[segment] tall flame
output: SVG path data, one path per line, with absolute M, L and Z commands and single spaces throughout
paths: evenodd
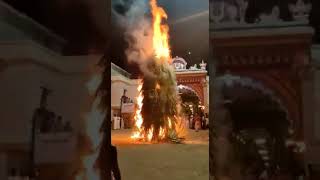
M 171 60 L 171 54 L 169 44 L 169 29 L 168 25 L 162 23 L 163 19 L 167 19 L 168 18 L 167 14 L 163 8 L 158 6 L 157 1 L 158 0 L 150 0 L 151 11 L 153 18 L 153 47 L 155 55 L 157 58 L 169 61 Z
M 138 106 L 136 111 L 135 114 L 134 118 L 135 122 L 135 126 L 137 129 L 133 134 L 130 138 L 137 139 L 143 138 L 142 133 L 143 132 L 142 128 L 143 118 L 141 112 L 143 104 L 143 95 L 141 91 L 142 87 L 142 85 L 141 83 L 138 87 L 139 95 L 137 98 L 137 104 Z
M 168 18 L 167 14 L 163 8 L 158 6 L 157 0 L 150 0 L 150 5 L 153 21 L 152 20 L 153 36 L 153 48 L 155 56 L 164 63 L 170 63 L 171 59 L 171 53 L 169 43 L 169 28 L 167 24 L 163 23 L 163 20 L 166 20 Z M 134 116 L 135 124 L 136 129 L 131 137 L 131 138 L 136 139 L 143 139 L 151 142 L 154 132 L 154 127 L 151 127 L 146 133 L 142 126 L 143 122 L 143 118 L 141 112 L 143 104 L 143 94 L 141 90 L 143 84 L 140 84 L 138 88 L 139 94 L 137 98 L 137 102 L 138 106 Z M 169 123 L 169 127 L 161 127 L 158 135 L 159 139 L 164 139 L 168 130 L 172 128 L 172 124 L 171 119 L 168 118 Z M 157 83 L 155 89 L 160 89 L 161 87 Z

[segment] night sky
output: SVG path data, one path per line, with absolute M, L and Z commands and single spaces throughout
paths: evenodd
M 106 5 L 108 1 L 102 0 L 30 0 L 26 1 L 16 0 L 4 0 L 20 11 L 26 14 L 63 37 L 69 42 L 65 50 L 65 54 L 84 54 L 93 49 L 103 50 L 106 46 L 107 38 L 111 36 L 111 52 L 110 57 L 113 62 L 117 64 L 136 75 L 139 73 L 134 65 L 128 65 L 124 53 L 127 44 L 123 38 L 123 31 L 119 28 L 108 24 L 110 12 Z M 206 62 L 208 58 L 208 14 L 201 15 L 202 12 L 208 11 L 208 0 L 159 0 L 160 4 L 164 6 L 169 16 L 168 22 L 173 24 L 177 21 L 194 14 L 200 13 L 200 15 L 189 20 L 171 25 L 170 23 L 170 31 L 172 51 L 174 56 L 178 55 L 186 58 L 192 64 L 200 62 L 203 58 Z M 115 4 L 119 0 L 113 0 Z M 126 11 L 125 6 L 121 10 Z M 122 0 L 129 2 L 132 0 Z M 187 54 L 190 50 L 191 55 Z
M 112 61 L 130 72 L 135 76 L 139 74 L 136 66 L 127 63 L 124 51 L 127 45 L 123 33 L 123 29 L 117 27 L 112 20 L 110 25 L 111 5 L 111 0 L 30 0 L 26 1 L 20 0 L 4 0 L 20 11 L 26 14 L 40 23 L 44 25 L 67 40 L 68 43 L 65 49 L 65 54 L 85 54 L 92 50 L 103 51 L 107 48 L 107 41 L 109 38 L 111 50 L 108 54 Z M 159 2 L 165 9 L 169 16 L 168 22 L 170 26 L 170 42 L 173 56 L 180 56 L 186 59 L 190 66 L 203 60 L 208 62 L 209 35 L 208 0 L 159 0 Z M 315 37 L 316 42 L 320 41 L 319 34 L 320 0 L 313 0 L 313 9 L 311 15 L 311 24 L 315 28 L 317 33 Z M 257 9 L 271 9 L 272 5 L 278 3 L 283 4 L 293 0 L 272 0 L 264 1 L 262 0 L 255 4 Z M 129 5 L 132 0 L 112 0 L 115 5 L 118 1 L 127 2 Z M 125 12 L 128 7 L 117 7 L 117 10 Z M 256 10 L 250 10 L 249 14 L 254 15 Z M 249 0 L 251 3 L 257 0 Z
M 209 39 L 209 13 L 208 9 L 209 5 L 209 0 L 158 0 L 159 4 L 165 9 L 168 15 L 168 22 L 170 30 L 170 43 L 173 57 L 178 56 L 183 57 L 188 63 L 190 65 L 201 62 L 201 60 L 208 61 Z M 111 57 L 112 61 L 131 72 L 135 76 L 139 74 L 138 68 L 133 64 L 126 63 L 126 57 L 123 52 L 128 47 L 124 37 L 124 30 L 120 27 L 118 27 L 116 18 L 112 17 L 112 27 L 113 27 L 111 39 L 112 44 L 111 49 Z M 115 11 L 121 14 L 125 14 L 131 2 L 130 0 L 113 0 L 113 7 Z M 119 5 L 119 1 L 127 3 Z

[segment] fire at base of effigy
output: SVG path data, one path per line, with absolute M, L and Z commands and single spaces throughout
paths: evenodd
M 184 128 L 180 116 L 179 99 L 176 87 L 177 87 L 175 77 L 174 71 L 168 63 L 163 63 L 163 61 L 150 61 L 147 67 L 153 72 L 153 76 L 144 76 L 142 84 L 138 87 L 139 95 L 137 99 L 138 107 L 135 116 L 135 126 L 134 133 L 132 136 L 133 139 L 147 142 L 181 142 Z

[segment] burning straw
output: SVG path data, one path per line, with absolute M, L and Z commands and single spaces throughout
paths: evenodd
M 140 96 L 137 98 L 138 102 L 138 109 L 135 116 L 136 124 L 136 128 L 133 137 L 135 139 L 142 139 L 155 142 L 162 140 L 172 140 L 178 142 L 179 138 L 182 134 L 182 123 L 180 117 L 179 101 L 176 86 L 175 75 L 171 67 L 166 63 L 161 63 L 161 61 L 151 61 L 147 67 L 154 73 L 154 76 L 144 76 L 143 83 L 139 88 Z
M 175 74 L 173 69 L 169 64 L 171 61 L 171 57 L 169 45 L 169 27 L 165 24 L 162 23 L 163 19 L 167 19 L 167 15 L 163 8 L 159 7 L 156 0 L 151 0 L 150 4 L 152 16 L 152 44 L 153 54 L 146 62 L 144 60 L 142 72 L 146 72 L 143 77 L 143 81 L 141 85 L 138 89 L 139 91 L 139 95 L 137 99 L 138 103 L 138 108 L 135 115 L 136 127 L 132 138 L 137 139 L 141 139 L 147 141 L 157 142 L 161 140 L 171 140 L 178 143 L 181 139 L 179 137 L 182 131 L 182 123 L 180 119 L 178 94 Z

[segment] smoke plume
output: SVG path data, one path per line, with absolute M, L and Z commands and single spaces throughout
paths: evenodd
M 141 92 L 143 98 L 141 110 L 136 113 L 141 114 L 143 118 L 142 128 L 137 124 L 137 129 L 139 136 L 150 141 L 157 142 L 161 140 L 170 140 L 175 142 L 179 141 L 179 134 L 178 132 L 180 116 L 179 111 L 179 101 L 176 89 L 176 79 L 174 71 L 169 63 L 171 59 L 169 43 L 168 42 L 168 27 L 160 23 L 167 17 L 165 10 L 158 6 L 156 0 L 150 1 L 146 0 L 126 1 L 122 0 L 114 5 L 113 13 L 117 24 L 124 28 L 125 32 L 125 36 L 128 46 L 125 52 L 129 62 L 137 63 L 143 74 L 143 80 Z
M 124 37 L 127 43 L 128 43 L 128 47 L 125 52 L 129 63 L 134 63 L 138 64 L 140 69 L 145 76 L 153 76 L 154 74 L 148 70 L 147 65 L 149 61 L 148 60 L 152 59 L 154 54 L 152 46 L 152 30 L 151 19 L 148 15 L 149 10 L 149 6 L 148 1 L 144 0 L 128 1 L 123 0 L 119 0 L 114 3 L 112 13 L 114 19 L 119 26 L 125 29 Z

